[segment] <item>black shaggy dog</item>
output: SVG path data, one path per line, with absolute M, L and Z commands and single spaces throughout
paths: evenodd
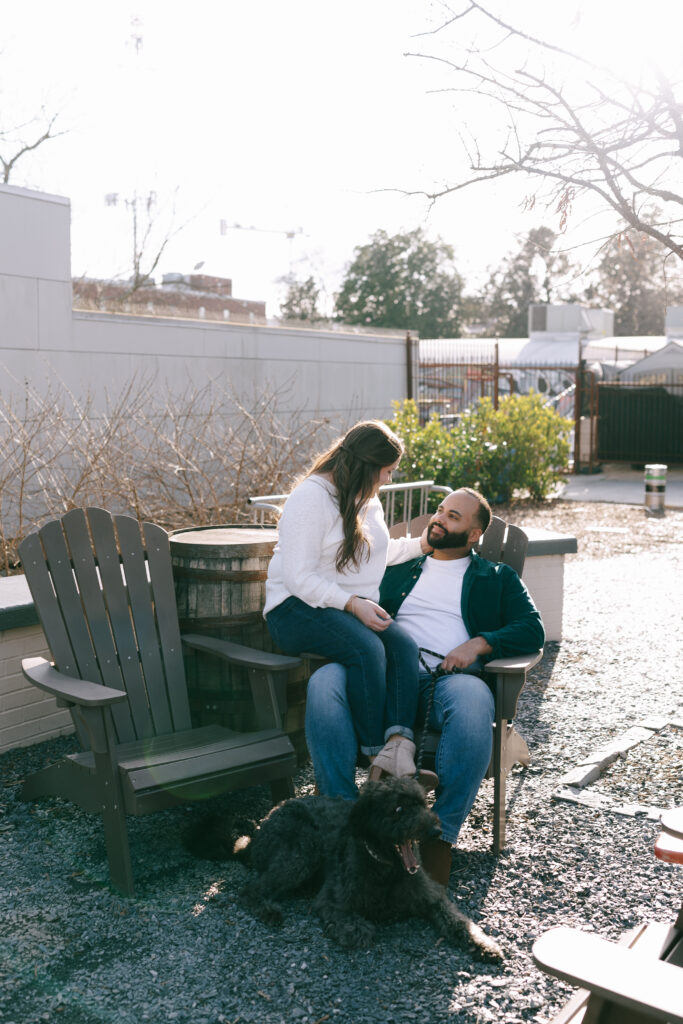
M 443 937 L 455 943 L 465 943 L 486 959 L 501 959 L 500 946 L 455 907 L 442 888 L 421 869 L 418 842 L 440 836 L 439 819 L 428 809 L 423 788 L 411 778 L 389 779 L 366 783 L 355 802 L 318 796 L 286 800 L 271 811 L 251 837 L 229 838 L 224 826 L 209 825 L 208 831 L 196 830 L 186 843 L 194 854 L 201 857 L 233 856 L 248 863 L 254 872 L 240 893 L 240 901 L 256 917 L 271 925 L 282 923 L 282 912 L 278 899 L 305 889 L 316 891 L 314 909 L 321 918 L 326 935 L 348 949 L 366 948 L 373 942 L 376 923 L 414 917 L 427 919 Z

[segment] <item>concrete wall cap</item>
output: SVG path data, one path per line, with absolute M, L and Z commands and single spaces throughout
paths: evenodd
M 527 557 L 576 553 L 578 549 L 577 538 L 570 535 L 561 534 L 535 527 L 525 527 L 522 523 L 521 526 L 529 540 Z
M 0 577 L 0 631 L 4 631 L 38 624 L 38 618 L 26 580 L 23 575 Z

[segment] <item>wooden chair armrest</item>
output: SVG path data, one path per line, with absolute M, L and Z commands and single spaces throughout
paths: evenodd
M 280 672 L 299 667 L 302 663 L 301 658 L 281 655 L 250 648 L 224 639 L 192 634 L 182 635 L 182 642 L 193 649 L 216 655 L 231 664 L 249 668 L 260 668 L 275 672 Z
M 514 675 L 522 672 L 526 672 L 537 664 L 541 659 L 543 655 L 543 649 L 531 654 L 505 658 L 495 659 L 489 662 L 485 666 L 485 671 L 503 675 Z
M 233 665 L 247 669 L 259 729 L 275 728 L 281 729 L 287 708 L 287 672 L 302 665 L 302 659 L 254 649 L 219 638 L 215 638 L 194 634 L 186 634 L 181 639 L 186 645 L 193 649 L 218 656 Z
M 633 1011 L 647 1014 L 647 1019 L 683 1023 L 683 972 L 681 968 L 595 936 L 575 929 L 560 927 L 549 931 L 536 941 L 532 950 L 533 960 L 542 970 L 562 980 L 588 989 L 601 998 Z
M 44 658 L 35 657 L 22 660 L 22 671 L 27 680 L 40 689 L 51 694 L 61 701 L 85 707 L 106 706 L 127 699 L 127 692 L 65 675 L 60 672 Z
M 485 671 L 495 676 L 496 722 L 503 720 L 511 721 L 516 715 L 518 699 L 526 682 L 527 673 L 542 657 L 544 651 L 540 650 L 531 654 L 492 660 L 485 667 Z

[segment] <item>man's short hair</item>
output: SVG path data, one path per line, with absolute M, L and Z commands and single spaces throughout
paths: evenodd
M 478 504 L 477 511 L 475 515 L 477 521 L 482 530 L 482 534 L 486 530 L 490 522 L 492 513 L 490 506 L 487 500 L 481 493 L 470 487 L 462 487 L 458 490 L 462 490 L 477 500 Z

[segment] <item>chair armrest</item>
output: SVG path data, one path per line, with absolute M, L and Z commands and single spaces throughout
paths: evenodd
M 282 728 L 283 720 L 287 707 L 287 672 L 302 665 L 302 659 L 257 650 L 222 639 L 193 634 L 188 634 L 181 637 L 184 644 L 193 649 L 219 656 L 230 664 L 247 669 L 258 725 L 260 729 Z
M 127 699 L 127 693 L 110 687 L 66 675 L 60 672 L 44 658 L 36 657 L 22 660 L 22 671 L 27 680 L 40 689 L 53 695 L 59 700 L 85 707 L 106 706 Z
M 516 715 L 518 699 L 526 682 L 527 671 L 540 661 L 544 651 L 540 650 L 531 654 L 491 660 L 485 667 L 485 671 L 495 676 L 495 683 L 494 692 L 496 699 L 496 721 L 504 720 L 511 721 Z
M 546 932 L 533 946 L 532 955 L 535 962 L 542 970 L 562 980 L 588 989 L 599 997 L 631 1011 L 646 1013 L 648 1019 L 683 1023 L 683 970 L 679 967 L 589 934 L 573 929 L 561 927 Z
M 254 649 L 223 639 L 194 634 L 188 634 L 181 637 L 183 643 L 193 649 L 216 655 L 229 663 L 243 667 L 264 669 L 275 672 L 280 672 L 299 667 L 302 663 L 301 658 L 286 656 Z
M 543 649 L 531 654 L 505 658 L 495 659 L 487 663 L 484 668 L 486 672 L 490 672 L 502 675 L 515 675 L 521 672 L 526 672 L 537 664 L 541 659 L 543 655 Z

